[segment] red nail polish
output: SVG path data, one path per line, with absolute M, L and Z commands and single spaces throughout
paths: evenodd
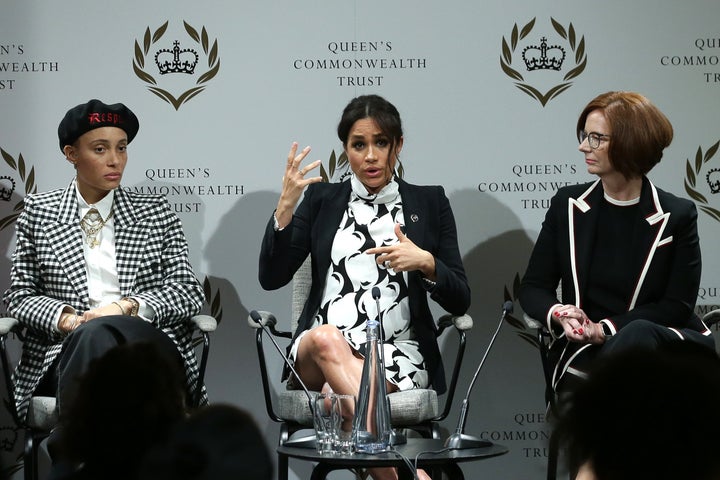
M 555 316 L 560 316 L 560 313 L 556 311 L 554 313 Z
M 583 328 L 579 328 L 581 329 L 578 329 L 578 334 L 582 335 L 584 332 Z
M 562 315 L 562 316 L 566 316 L 569 314 L 567 312 L 563 312 Z

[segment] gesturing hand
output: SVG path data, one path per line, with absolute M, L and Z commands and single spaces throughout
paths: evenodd
M 276 218 L 280 227 L 286 226 L 291 220 L 293 211 L 307 185 L 322 181 L 322 177 L 318 176 L 309 178 L 305 178 L 306 174 L 320 165 L 321 161 L 317 160 L 301 168 L 300 164 L 310 152 L 311 148 L 307 146 L 297 155 L 298 143 L 293 142 L 287 158 L 285 173 L 282 180 L 282 189 L 276 212 Z
M 376 263 L 396 272 L 420 270 L 427 279 L 435 280 L 435 260 L 432 254 L 420 248 L 415 244 L 402 232 L 400 224 L 396 222 L 394 231 L 399 241 L 397 244 L 381 247 L 377 247 L 366 250 L 365 254 L 377 255 Z

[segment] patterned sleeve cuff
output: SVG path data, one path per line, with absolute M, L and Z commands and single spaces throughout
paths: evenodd
M 284 230 L 285 227 L 280 228 L 275 212 L 273 212 L 273 222 L 274 222 L 273 226 L 275 231 L 278 232 Z
M 423 284 L 423 285 L 427 291 L 432 291 L 435 287 L 437 284 L 437 282 L 431 280 L 424 277 L 422 278 Z

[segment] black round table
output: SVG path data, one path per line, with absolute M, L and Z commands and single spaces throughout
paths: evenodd
M 496 444 L 491 444 L 485 447 L 451 450 L 447 450 L 443 448 L 444 441 L 439 439 L 409 438 L 406 444 L 395 446 L 394 450 L 411 461 L 414 465 L 415 457 L 420 453 L 417 463 L 417 467 L 433 472 L 444 472 L 449 480 L 464 480 L 464 475 L 457 463 L 473 461 L 501 455 L 508 452 L 508 447 Z M 282 445 L 277 448 L 279 460 L 279 480 L 287 480 L 287 467 L 288 457 L 317 463 L 312 472 L 311 480 L 324 480 L 329 473 L 334 470 L 354 468 L 385 467 L 398 467 L 399 478 L 413 478 L 413 473 L 409 471 L 403 459 L 393 451 L 375 454 L 329 455 L 319 455 L 314 447 L 310 448 L 292 447 Z

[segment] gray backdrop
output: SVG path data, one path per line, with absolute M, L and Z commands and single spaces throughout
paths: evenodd
M 128 104 L 140 118 L 141 130 L 132 144 L 123 188 L 166 193 L 184 224 L 198 278 L 207 282 L 222 322 L 213 342 L 207 380 L 211 401 L 234 403 L 251 411 L 273 446 L 278 428 L 266 418 L 247 311 L 257 309 L 273 310 L 287 327 L 291 290 L 264 292 L 257 282 L 257 257 L 264 226 L 277 201 L 286 156 L 292 140 L 314 147 L 311 156 L 330 168 L 329 159 L 342 148 L 334 133 L 342 108 L 356 94 L 379 93 L 398 106 L 406 127 L 402 160 L 408 182 L 444 185 L 457 218 L 460 245 L 474 296 L 469 313 L 476 319 L 459 391 L 460 398 L 497 324 L 504 299 L 513 296 L 552 194 L 560 185 L 588 181 L 574 131 L 577 115 L 591 97 L 608 90 L 638 90 L 655 102 L 673 122 L 676 138 L 650 176 L 662 188 L 697 201 L 704 265 L 698 312 L 718 306 L 720 196 L 713 186 L 720 178 L 718 113 L 720 80 L 720 4 L 716 0 L 607 2 L 463 0 L 445 1 L 255 1 L 55 2 L 3 0 L 0 6 L 0 220 L 1 270 L 0 287 L 6 288 L 14 237 L 14 208 L 28 191 L 64 187 L 74 173 L 57 148 L 57 123 L 68 108 L 93 98 Z M 520 338 L 521 327 L 506 323 L 473 393 L 467 431 L 509 446 L 509 455 L 462 466 L 468 478 L 524 479 L 541 478 L 547 454 L 541 372 L 536 349 Z M 0 443 L 8 459 L 17 456 L 20 444 L 8 418 L 1 420 Z M 161 75 L 163 56 L 172 64 L 175 40 L 180 61 L 197 65 Z M 310 466 L 291 461 L 294 478 L 308 478 Z M 457 404 L 446 425 L 453 429 L 457 416 Z M 527 70 L 532 58 L 547 68 Z M 279 359 L 270 366 L 279 377 Z

